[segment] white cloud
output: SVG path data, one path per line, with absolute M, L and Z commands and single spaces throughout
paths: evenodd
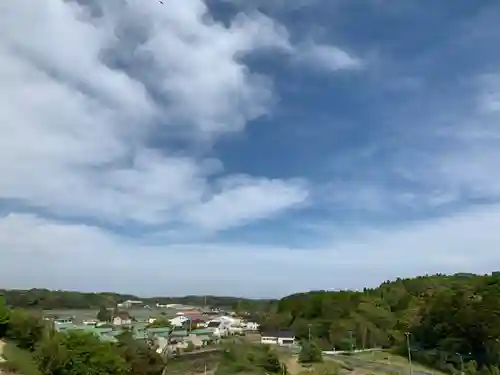
M 0 265 L 0 283 L 5 287 L 27 288 L 32 287 L 63 288 L 81 290 L 112 290 L 147 295 L 158 294 L 167 295 L 193 293 L 198 294 L 211 293 L 253 296 L 277 296 L 302 290 L 374 285 L 389 278 L 439 272 L 491 272 L 500 260 L 500 255 L 496 249 L 500 246 L 500 206 L 493 206 L 483 210 L 471 210 L 458 215 L 405 226 L 384 232 L 354 233 L 350 241 L 331 240 L 316 248 L 290 248 L 271 246 L 244 245 L 240 243 L 194 243 L 187 245 L 144 245 L 94 227 L 53 222 L 30 215 L 10 215 L 0 219 L 0 247 L 2 251 L 2 261 Z
M 298 188 L 304 185 L 299 181 L 295 181 L 297 189 L 292 189 L 281 180 L 255 179 L 249 179 L 244 176 L 239 176 L 222 181 L 222 186 L 221 193 L 215 195 L 191 213 L 191 219 L 203 228 L 214 229 L 224 228 L 228 221 L 236 225 L 243 223 L 249 218 L 262 218 L 275 212 L 279 212 L 300 202 L 304 202 L 307 197 L 307 190 Z M 245 202 L 245 206 L 239 205 L 235 205 L 235 202 Z M 272 198 L 267 194 L 271 191 L 274 193 Z M 218 217 L 214 217 L 213 212 L 218 212 Z
M 189 141 L 214 141 L 219 134 L 242 130 L 246 122 L 267 113 L 274 100 L 271 81 L 252 72 L 241 61 L 240 57 L 257 49 L 290 49 L 286 29 L 259 13 L 241 14 L 227 27 L 212 21 L 202 0 L 188 0 L 162 6 L 156 1 L 129 0 L 100 3 L 100 17 L 91 17 L 89 9 L 68 1 L 42 0 L 33 3 L 27 0 L 3 3 L 0 7 L 0 149 L 0 198 L 10 199 L 63 216 L 95 218 L 100 221 L 117 223 L 133 221 L 145 224 L 177 223 L 221 229 L 277 213 L 301 202 L 308 196 L 304 186 L 295 182 L 246 176 L 239 186 L 216 189 L 211 182 L 223 168 L 220 161 L 178 155 L 167 148 L 152 150 L 146 141 L 161 132 L 168 143 L 181 139 Z M 219 211 L 220 203 L 227 200 L 230 196 L 236 214 Z M 211 217 L 215 224 L 209 224 L 203 217 Z
M 467 90 L 459 90 L 449 98 L 441 99 L 443 105 L 432 111 L 424 111 L 424 117 L 417 117 L 417 122 L 423 124 L 419 130 L 417 126 L 403 129 L 407 134 L 399 144 L 401 151 L 393 163 L 406 179 L 419 183 L 425 189 L 436 189 L 448 195 L 454 195 L 458 201 L 474 198 L 500 199 L 500 179 L 497 171 L 500 160 L 500 131 L 497 126 L 500 119 L 497 100 L 500 104 L 500 81 L 498 73 L 468 77 Z M 436 102 L 440 103 L 439 98 L 435 98 Z
M 358 69 L 363 66 L 362 61 L 358 58 L 350 54 L 346 51 L 335 46 L 316 43 L 309 41 L 297 46 L 294 53 L 294 59 L 296 63 L 302 64 L 313 68 L 320 71 L 333 72 L 340 70 L 345 70 Z

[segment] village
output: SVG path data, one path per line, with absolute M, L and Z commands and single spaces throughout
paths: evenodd
M 100 314 L 95 312 L 73 311 L 64 312 L 46 311 L 44 315 L 44 319 L 52 322 L 55 330 L 59 332 L 78 331 L 92 333 L 103 341 L 118 342 L 117 336 L 129 331 L 134 339 L 147 341 L 151 345 L 155 347 L 157 352 L 164 356 L 174 356 L 183 354 L 217 349 L 220 343 L 226 340 L 237 337 L 251 337 L 253 342 L 293 347 L 297 345 L 294 335 L 289 332 L 280 332 L 260 334 L 258 323 L 249 320 L 244 316 L 239 316 L 234 312 L 217 309 L 177 304 L 157 304 L 153 306 L 144 305 L 141 301 L 128 300 L 118 304 L 115 308 L 107 309 L 108 318 L 104 320 L 98 318 Z

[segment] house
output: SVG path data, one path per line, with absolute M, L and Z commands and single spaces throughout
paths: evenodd
M 117 304 L 117 307 L 120 308 L 128 308 L 126 309 L 133 308 L 134 306 L 138 306 L 143 305 L 143 303 L 142 301 L 134 300 L 128 300 L 121 303 Z
M 253 331 L 257 331 L 260 325 L 254 322 L 246 322 L 244 325 L 245 329 L 248 330 Z
M 124 311 L 120 311 L 114 315 L 112 321 L 113 325 L 118 326 L 124 325 L 128 325 L 132 324 L 132 318 L 128 312 Z
M 278 331 L 276 332 L 263 332 L 261 335 L 261 344 L 267 344 L 283 346 L 291 346 L 295 344 L 295 336 L 292 332 L 286 331 Z
M 178 316 L 170 320 L 170 322 L 173 326 L 182 327 L 184 324 L 185 323 L 189 321 L 189 318 L 188 318 L 184 316 Z
M 56 317 L 58 318 L 54 318 L 53 322 L 55 323 L 53 324 L 72 324 L 73 322 L 73 318 L 71 317 L 62 318 Z

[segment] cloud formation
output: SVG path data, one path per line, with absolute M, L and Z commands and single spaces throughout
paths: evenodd
M 20 1 L 2 5 L 0 73 L 3 83 L 0 94 L 2 131 L 0 172 L 2 176 L 0 197 L 19 201 L 28 207 L 44 209 L 65 217 L 85 217 L 114 223 L 128 220 L 149 224 L 177 222 L 221 229 L 249 220 L 262 218 L 302 202 L 308 196 L 305 186 L 292 181 L 271 180 L 261 177 L 242 176 L 237 183 L 229 176 L 221 176 L 222 165 L 220 161 L 181 155 L 168 148 L 152 148 L 147 139 L 158 132 L 166 133 L 166 140 L 185 139 L 207 142 L 224 133 L 242 130 L 247 121 L 267 113 L 274 101 L 271 80 L 251 72 L 239 59 L 246 54 L 261 48 L 289 48 L 286 29 L 261 14 L 238 15 L 228 28 L 212 21 L 203 2 L 193 0 L 162 8 L 158 2 L 133 0 L 128 2 L 112 1 L 99 5 L 100 17 L 93 17 L 89 8 L 71 2 L 41 1 L 35 5 Z M 220 207 L 229 199 L 235 208 L 230 212 Z
M 211 17 L 218 2 L 197 0 L 158 3 L 154 0 L 65 1 L 61 0 L 19 0 L 0 3 L 0 281 L 6 287 L 41 287 L 173 295 L 203 293 L 257 296 L 274 296 L 315 288 L 361 287 L 394 277 L 432 272 L 487 271 L 499 260 L 496 251 L 500 243 L 496 228 L 500 223 L 500 182 L 495 171 L 500 159 L 498 129 L 500 93 L 499 69 L 487 44 L 499 39 L 482 14 L 446 26 L 453 38 L 426 38 L 426 29 L 419 33 L 382 29 L 400 16 L 411 25 L 411 15 L 419 9 L 416 4 L 402 12 L 368 13 L 380 40 L 348 26 L 368 22 L 359 11 L 348 13 L 350 1 L 335 9 L 346 30 L 335 43 L 335 22 L 295 29 L 293 13 L 298 5 L 320 15 L 327 2 L 301 1 L 283 13 L 286 3 L 278 1 L 248 8 L 241 5 L 222 22 Z M 321 31 L 321 43 L 311 36 L 314 26 Z M 376 50 L 374 61 L 360 57 L 369 55 Z M 482 61 L 471 61 L 469 56 L 484 56 Z

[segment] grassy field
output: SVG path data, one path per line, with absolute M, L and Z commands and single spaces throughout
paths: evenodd
M 375 352 L 359 353 L 352 355 L 323 356 L 323 363 L 310 366 L 305 366 L 298 363 L 298 355 L 292 352 L 276 348 L 282 362 L 286 364 L 288 370 L 291 375 L 327 375 L 335 374 L 344 375 L 406 375 L 410 373 L 410 370 L 407 358 L 387 352 Z M 412 362 L 413 375 L 444 375 L 443 373 L 424 366 L 416 362 Z
M 0 368 L 2 368 L 8 371 L 18 373 L 25 375 L 42 375 L 37 366 L 30 353 L 19 348 L 15 344 L 7 342 L 3 349 L 3 355 L 6 361 L 7 362 L 2 363 Z
M 359 353 L 349 356 L 338 356 L 336 358 L 352 369 L 356 369 L 359 371 L 367 371 L 374 374 L 408 374 L 410 369 L 409 367 L 408 358 L 397 355 L 384 351 L 376 351 L 372 352 Z M 414 374 L 417 375 L 429 374 L 442 375 L 441 372 L 431 369 L 416 362 L 412 362 L 412 369 Z

